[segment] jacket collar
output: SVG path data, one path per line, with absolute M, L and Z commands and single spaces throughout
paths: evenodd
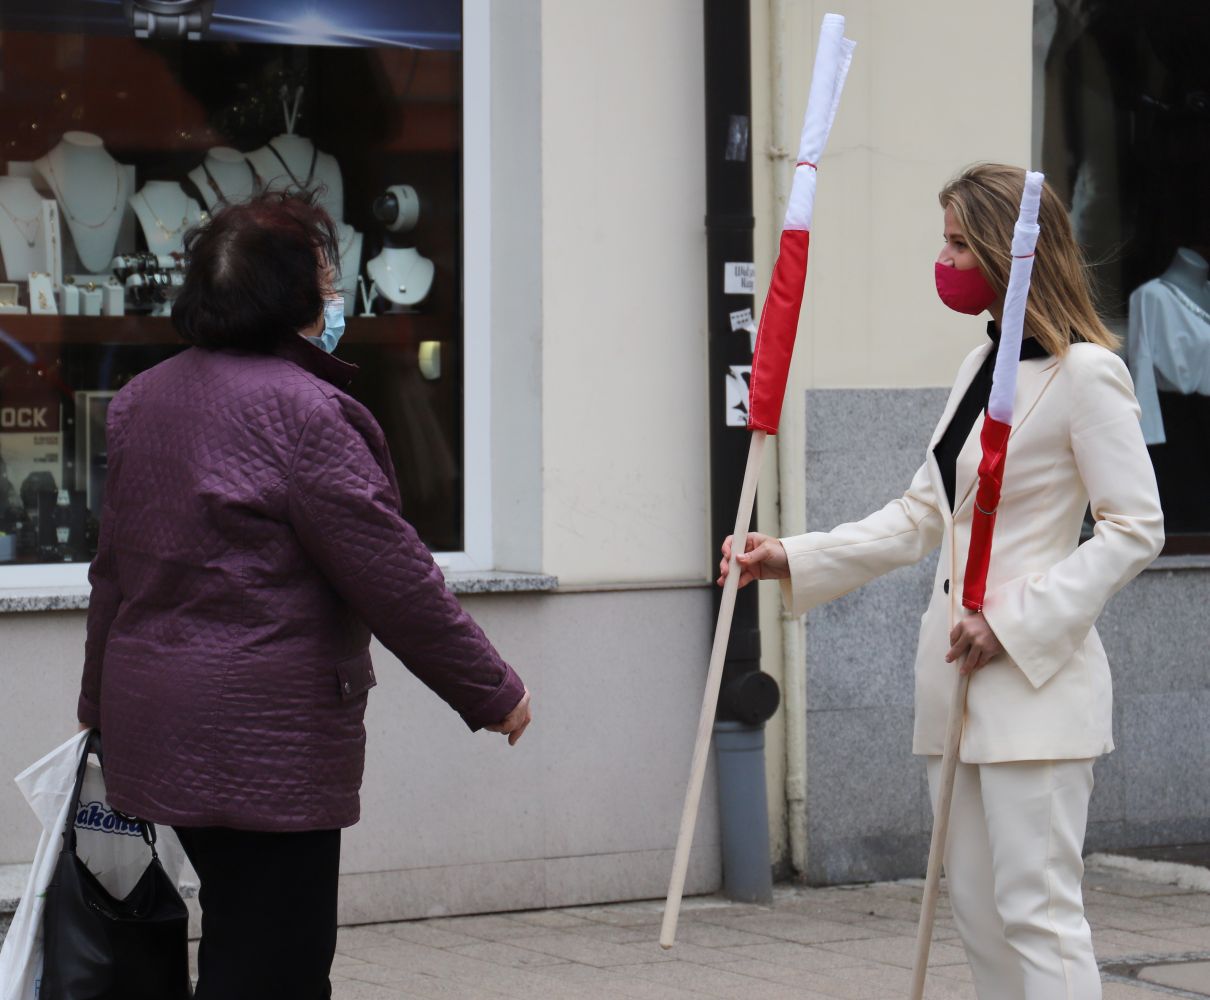
M 301 336 L 286 338 L 275 350 L 275 355 L 299 365 L 303 369 L 342 390 L 348 390 L 359 370 L 358 366 L 342 361 Z
M 1038 357 L 1021 364 L 1018 371 L 1013 413 L 1013 422 L 1009 437 L 1010 444 L 1027 420 L 1058 372 L 1058 360 L 1044 353 Z M 957 500 L 952 515 L 956 516 L 973 496 L 978 482 L 977 461 L 974 474 L 967 477 L 956 491 Z M 975 448 L 982 448 L 976 440 Z
M 984 361 L 993 348 L 993 343 L 988 343 L 972 354 L 959 373 L 943 414 L 935 429 L 927 449 L 926 458 L 930 475 L 943 518 L 952 521 L 972 495 L 977 481 L 977 474 L 956 485 L 953 512 L 944 500 L 946 494 L 934 450 L 941 436 L 949 425 L 959 404 Z M 1015 437 L 1032 412 L 1057 373 L 1059 360 L 1043 352 L 1034 358 L 1027 359 L 1019 366 L 1014 404 L 1014 418 L 1009 440 Z

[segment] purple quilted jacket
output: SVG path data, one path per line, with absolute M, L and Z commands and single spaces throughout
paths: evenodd
M 368 647 L 371 632 L 474 729 L 501 721 L 522 698 L 523 684 L 449 592 L 430 554 L 400 513 L 399 491 L 382 431 L 369 412 L 343 391 L 356 370 L 299 338 L 274 357 L 190 349 L 131 380 L 109 406 L 109 473 L 98 552 L 94 563 L 79 719 L 103 731 L 107 787 L 114 808 L 160 823 L 280 831 L 346 827 L 358 821 L 367 692 L 375 683 Z

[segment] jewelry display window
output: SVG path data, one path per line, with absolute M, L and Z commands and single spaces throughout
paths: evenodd
M 1034 5 L 1033 158 L 1070 208 L 1073 231 L 1089 262 L 1101 312 L 1123 340 L 1122 354 L 1130 368 L 1165 515 L 1166 554 L 1210 553 L 1210 453 L 1204 445 L 1210 435 L 1210 60 L 1210 20 L 1203 0 L 1164 0 L 1155 4 L 1108 4 L 1084 0 L 1036 0 Z
M 184 235 L 216 212 L 268 188 L 313 188 L 338 225 L 346 330 L 338 355 L 362 368 L 351 391 L 382 423 L 398 470 L 405 514 L 433 550 L 458 552 L 464 537 L 462 138 L 463 51 L 460 5 L 437 0 L 410 3 L 336 2 L 283 5 L 261 1 L 7 0 L 0 7 L 0 340 L 0 565 L 90 561 L 95 550 L 106 477 L 105 413 L 111 399 L 132 377 L 185 348 L 171 324 L 171 305 L 185 273 Z

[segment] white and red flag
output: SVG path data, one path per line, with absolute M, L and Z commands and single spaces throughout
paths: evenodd
M 790 197 L 788 201 L 777 258 L 759 324 L 750 380 L 749 429 L 777 433 L 804 291 L 818 167 L 834 119 L 856 43 L 844 37 L 845 18 L 835 14 L 824 15 Z
M 735 522 L 730 569 L 722 594 L 673 868 L 660 937 L 664 949 L 673 946 L 720 687 L 740 574 L 735 557 L 745 549 L 766 436 L 777 432 L 802 301 L 815 194 L 817 169 L 840 99 L 855 43 L 844 37 L 845 20 L 841 15 L 827 14 L 823 18 L 793 184 L 787 208 L 779 252 L 759 325 L 750 379 L 748 428 L 752 431 L 748 458 Z
M 980 435 L 982 450 L 963 593 L 963 607 L 973 611 L 982 611 L 991 556 L 993 531 L 1002 488 L 1007 448 L 1012 426 L 1014 400 L 1027 299 L 1030 283 L 1035 249 L 1040 230 L 1037 221 L 1044 174 L 1030 171 L 1026 174 L 1019 214 L 1014 230 L 1011 267 L 1001 325 L 1001 334 L 986 417 Z

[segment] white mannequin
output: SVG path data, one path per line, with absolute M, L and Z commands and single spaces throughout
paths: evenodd
M 5 275 L 10 280 L 25 280 L 30 272 L 49 270 L 47 253 L 49 247 L 48 219 L 43 200 L 27 177 L 0 177 L 0 254 L 3 258 Z
M 35 168 L 57 199 L 81 261 L 88 270 L 99 273 L 106 270 L 113 256 L 121 231 L 125 208 L 133 186 L 127 170 L 110 156 L 99 137 L 86 132 L 70 131 L 64 134 L 61 142 L 35 163 Z
M 184 250 L 184 236 L 188 229 L 201 221 L 203 212 L 197 202 L 187 196 L 179 184 L 173 182 L 156 180 L 147 182 L 129 201 L 140 223 L 149 250 L 158 255 L 180 252 Z
M 323 190 L 318 202 L 337 221 L 343 221 L 343 183 L 338 162 L 329 154 L 317 151 L 310 139 L 292 134 L 284 134 L 276 137 L 264 146 L 247 154 L 247 160 L 251 163 L 267 189 L 298 188 L 310 189 L 322 186 Z
M 229 147 L 218 146 L 209 150 L 201 164 L 187 174 L 201 194 L 208 209 L 212 210 L 221 203 L 236 204 L 249 200 L 257 190 L 257 179 L 253 168 L 243 153 Z
M 346 316 L 354 315 L 356 303 L 357 281 L 359 277 L 363 243 L 363 235 L 348 224 L 336 223 L 340 261 L 340 279 L 338 285 L 344 299 L 344 312 Z
M 415 306 L 426 298 L 431 288 L 435 267 L 432 261 L 424 257 L 414 248 L 387 248 L 367 263 L 367 272 L 373 280 L 379 293 L 392 303 L 405 306 Z
M 1160 277 L 1165 282 L 1176 287 L 1206 312 L 1210 312 L 1210 264 L 1202 256 L 1192 249 L 1179 247 L 1168 269 Z

